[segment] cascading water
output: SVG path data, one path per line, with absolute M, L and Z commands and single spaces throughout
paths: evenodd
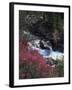
M 39 39 L 35 39 L 35 40 L 32 41 L 34 42 L 28 42 L 29 45 L 32 50 L 37 50 L 39 53 L 40 54 L 45 58 L 49 58 L 50 57 L 54 59 L 55 61 L 58 57 L 59 59 L 62 58 L 64 55 L 65 54 L 58 51 L 53 51 L 52 46 L 51 46 L 47 44 L 51 42 L 47 41 L 47 42 L 44 41 Z M 25 35 L 33 37 L 33 35 L 32 35 L 28 32 L 24 31 L 24 33 Z M 41 48 L 40 45 L 40 40 L 42 42 L 43 46 L 44 47 L 46 48 Z M 34 35 L 34 37 L 35 37 L 35 36 Z
M 60 52 L 56 51 L 53 51 L 52 47 L 48 45 L 48 44 L 43 42 L 44 46 L 45 47 L 47 47 L 43 49 L 39 47 L 39 42 L 41 40 L 35 40 L 34 43 L 34 47 L 33 45 L 31 46 L 32 50 L 37 50 L 39 53 L 40 54 L 45 58 L 50 58 L 50 57 L 54 59 L 55 61 L 57 58 L 60 59 L 62 58 L 64 54 Z M 37 45 L 38 47 L 36 47 Z

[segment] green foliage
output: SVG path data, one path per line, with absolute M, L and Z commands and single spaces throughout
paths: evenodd
M 56 63 L 57 61 L 56 68 L 57 73 L 58 71 L 58 76 L 61 77 L 65 76 L 64 75 L 64 60 L 58 60 L 57 58 Z

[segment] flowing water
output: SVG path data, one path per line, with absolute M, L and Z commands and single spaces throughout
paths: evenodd
M 53 51 L 52 47 L 50 45 L 49 48 L 51 49 L 43 49 L 32 46 L 32 47 L 33 50 L 37 50 L 39 53 L 40 54 L 45 58 L 47 58 L 52 57 L 55 61 L 57 59 L 61 59 L 64 55 L 64 53 L 57 51 Z

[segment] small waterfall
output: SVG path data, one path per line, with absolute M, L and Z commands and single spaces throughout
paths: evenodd
M 25 35 L 29 37 L 27 38 L 31 41 L 29 43 L 28 41 L 29 47 L 29 49 L 33 50 L 37 50 L 39 53 L 40 54 L 45 58 L 53 58 L 55 60 L 58 58 L 64 57 L 64 53 L 59 52 L 57 51 L 53 51 L 53 49 L 51 45 L 49 44 L 51 44 L 50 41 L 47 41 L 41 40 L 37 37 L 33 35 L 29 32 L 28 31 L 24 31 L 24 37 Z

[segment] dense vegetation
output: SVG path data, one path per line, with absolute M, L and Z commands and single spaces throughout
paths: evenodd
M 19 24 L 20 34 L 20 38 L 24 37 L 23 36 L 23 32 L 21 32 L 25 30 L 30 32 L 34 35 L 37 36 L 42 39 L 49 40 L 51 42 L 53 50 L 58 50 L 56 51 L 64 52 L 64 13 L 60 13 L 48 12 L 43 12 L 29 11 L 20 11 L 19 14 L 20 15 L 19 20 Z
M 44 58 L 43 59 L 43 55 L 42 57 L 37 51 L 28 50 L 27 40 L 26 42 L 26 40 L 22 40 L 21 42 L 20 40 L 19 49 L 20 47 L 19 54 L 19 78 L 21 79 L 36 78 L 43 78 L 58 77 L 63 77 L 64 75 L 64 69 L 63 71 L 64 67 L 64 62 L 63 64 L 64 60 L 64 57 L 61 61 L 57 59 L 56 61 L 53 61 L 53 65 L 50 64 L 52 60 L 50 57 L 51 61 L 49 61 Z
M 58 57 L 56 61 L 55 61 L 51 58 L 45 59 L 47 58 L 43 58 L 43 56 L 39 54 L 36 50 L 32 51 L 34 50 L 29 50 L 28 47 L 28 43 L 26 42 L 29 42 L 35 39 L 45 40 L 46 41 L 50 41 L 50 45 L 51 45 L 53 50 L 55 51 L 64 52 L 64 14 L 62 13 L 51 12 L 47 12 L 31 11 L 21 11 L 20 9 L 19 14 L 19 78 L 22 79 L 35 78 L 56 77 L 63 77 L 64 75 L 64 58 L 61 59 L 63 60 L 58 60 Z M 27 35 L 25 34 L 24 33 L 25 30 L 27 33 Z

